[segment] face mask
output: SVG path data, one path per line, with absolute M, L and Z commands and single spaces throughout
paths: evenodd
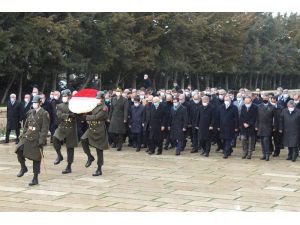
M 299 102 L 299 100 L 293 102 L 296 104 L 300 103 Z
M 54 96 L 54 99 L 57 100 L 60 98 L 58 96 Z
M 219 95 L 219 99 L 222 100 L 224 99 L 224 96 L 223 95 Z
M 29 103 L 29 99 L 27 97 L 26 99 L 25 97 L 24 102 Z
M 208 104 L 209 103 L 202 103 L 202 104 L 205 108 Z
M 173 104 L 174 108 L 176 108 L 178 106 L 178 102 L 174 103 Z
M 165 95 L 165 93 L 160 93 L 160 96 L 164 97 Z
M 241 101 L 243 99 L 239 97 L 238 96 L 237 101 Z
M 33 109 L 38 109 L 39 107 L 39 103 L 33 103 L 32 107 L 33 105 Z
M 121 95 L 125 98 L 127 98 L 127 95 L 124 93 Z
M 268 100 L 263 100 L 263 103 L 266 104 L 268 103 Z
M 13 104 L 16 100 L 14 98 L 10 98 L 10 100 Z
M 144 99 L 146 97 L 144 95 L 140 95 L 140 99 Z
M 160 102 L 163 102 L 162 98 L 161 100 L 160 98 Z
M 294 108 L 288 108 L 289 112 L 293 112 L 294 110 Z
M 283 94 L 284 99 L 285 98 L 288 98 L 290 96 L 287 94 Z
M 52 95 L 50 95 L 50 99 L 53 99 L 55 97 Z
M 62 97 L 62 102 L 64 103 L 68 102 L 68 97 Z
M 158 107 L 159 106 L 159 102 L 155 102 L 157 103 L 153 103 L 155 107 Z
M 185 95 L 188 96 L 189 96 L 189 92 L 185 92 Z
M 276 106 L 276 103 L 271 102 L 272 105 L 275 106 Z
M 198 104 L 200 101 L 198 100 L 194 100 L 193 99 L 194 103 Z
M 138 101 L 137 103 L 136 101 L 134 104 L 135 107 L 138 107 L 139 105 Z
M 184 103 L 186 101 L 183 99 L 178 101 L 181 103 Z
M 252 104 L 245 104 L 245 105 L 248 109 L 251 105 Z
M 224 102 L 226 107 L 228 107 L 230 104 L 230 102 L 228 101 L 226 101 Z
M 37 94 L 38 93 L 34 92 L 33 91 L 32 96 L 36 96 Z
M 110 99 L 105 99 L 105 102 L 110 102 Z
M 120 97 L 119 96 L 122 94 L 120 92 L 116 92 L 116 96 Z
M 234 96 L 230 96 L 231 100 L 235 99 L 234 98 Z

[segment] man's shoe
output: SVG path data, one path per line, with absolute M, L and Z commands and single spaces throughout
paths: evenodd
M 27 167 L 23 167 L 25 168 L 21 168 L 20 172 L 17 174 L 17 177 L 22 177 L 27 171 L 28 173 L 28 171 Z
M 195 149 L 194 149 L 189 153 L 197 153 L 199 151 Z
M 32 183 L 29 183 L 29 187 L 30 186 L 38 185 L 38 179 L 36 178 L 32 178 L 34 179 L 30 182 Z
M 292 157 L 288 157 L 288 158 L 285 159 L 287 160 L 292 160 Z
M 205 157 L 209 157 L 209 153 L 205 153 L 204 157 L 205 155 Z
M 259 159 L 261 160 L 266 160 L 266 157 L 264 156 Z
M 224 159 L 227 159 L 229 157 L 227 156 L 223 156 Z
M 163 153 L 161 152 L 157 152 L 156 155 L 161 155 Z
M 251 159 L 251 156 L 248 156 L 247 159 Z
M 54 165 L 58 165 L 62 160 L 63 162 L 63 157 L 61 154 L 60 157 L 59 155 L 55 161 L 54 160 Z
M 138 148 L 137 147 L 136 152 L 139 152 L 140 150 L 140 148 Z
M 101 176 L 102 174 L 102 173 L 101 169 L 98 169 L 95 171 L 96 172 L 91 175 L 93 176 Z
M 88 159 L 85 165 L 86 168 L 90 167 L 92 163 L 95 159 L 92 155 L 91 157 L 88 157 Z
M 72 172 L 71 168 L 69 168 L 67 167 L 66 169 L 62 171 L 62 174 L 67 174 Z

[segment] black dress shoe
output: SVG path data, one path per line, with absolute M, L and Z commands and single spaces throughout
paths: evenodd
M 209 157 L 209 153 L 205 153 L 204 157 L 205 155 L 205 157 Z
M 266 157 L 264 156 L 259 159 L 261 160 L 266 160 Z
M 288 157 L 288 158 L 285 159 L 287 160 L 292 160 L 292 157 Z
M 229 157 L 227 156 L 223 156 L 224 159 L 227 159 Z
M 164 150 L 168 150 L 168 146 L 166 146 L 165 145 Z
M 54 165 L 58 165 L 62 160 L 63 162 L 63 156 L 61 155 L 62 156 L 58 156 L 56 160 L 54 161 Z
M 150 155 L 154 154 L 154 152 L 150 151 L 148 151 L 149 156 Z
M 189 153 L 197 153 L 199 151 L 195 149 L 194 149 Z
M 17 177 L 22 177 L 27 171 L 28 173 L 28 171 L 27 167 L 23 167 L 25 168 L 21 168 L 20 172 L 17 174 Z
M 71 168 L 69 168 L 67 167 L 66 169 L 62 171 L 62 174 L 67 174 L 72 172 Z
M 93 176 L 101 176 L 102 175 L 102 171 L 98 169 L 95 171 L 96 172 L 91 175 Z
M 117 151 L 121 151 L 122 149 L 121 148 L 117 148 Z
M 200 155 L 204 155 L 206 153 L 203 151 L 201 151 Z
M 93 161 L 95 160 L 93 156 L 89 157 L 85 165 L 86 168 L 90 167 Z
M 161 155 L 163 153 L 161 152 L 157 152 L 156 155 Z
M 251 159 L 251 156 L 248 156 L 247 159 Z
M 269 161 L 269 156 L 266 156 L 266 161 Z
M 112 143 L 111 148 L 116 148 L 116 146 L 117 145 L 113 144 Z
M 180 154 L 180 151 L 179 153 L 174 154 L 177 156 L 181 155 Z
M 32 183 L 29 183 L 29 187 L 30 186 L 38 185 L 38 179 L 36 178 L 32 178 L 34 179 L 30 182 Z
M 140 148 L 138 148 L 137 147 L 136 152 L 139 152 L 140 150 Z
M 215 151 L 218 152 L 222 149 L 218 147 Z
M 246 159 L 246 155 L 245 154 L 242 158 L 242 159 Z

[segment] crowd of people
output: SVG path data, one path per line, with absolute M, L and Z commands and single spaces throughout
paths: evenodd
M 145 76 L 145 87 L 138 89 L 131 88 L 123 90 L 119 89 L 103 91 L 99 95 L 99 110 L 90 115 L 73 115 L 68 108 L 67 103 L 77 91 L 65 90 L 61 92 L 54 90 L 47 96 L 34 87 L 31 94 L 26 94 L 22 103 L 16 102 L 16 94 L 11 94 L 8 103 L 6 142 L 9 142 L 9 135 L 11 130 L 16 130 L 16 144 L 19 144 L 20 126 L 25 126 L 25 122 L 32 107 L 35 96 L 39 96 L 40 106 L 49 114 L 49 130 L 51 134 L 50 141 L 57 153 L 57 158 L 54 162 L 55 166 L 63 160 L 61 147 L 64 143 L 67 148 L 68 160 L 68 166 L 62 173 L 71 173 L 71 165 L 74 159 L 74 149 L 81 140 L 83 149 L 88 158 L 86 167 L 90 166 L 95 159 L 90 152 L 89 146 L 96 147 L 98 158 L 98 168 L 94 175 L 102 175 L 101 167 L 103 163 L 103 150 L 107 149 L 108 145 L 120 152 L 125 142 L 138 152 L 143 149 L 150 155 L 154 154 L 158 155 L 162 154 L 164 150 L 175 149 L 175 155 L 179 156 L 186 148 L 191 139 L 191 153 L 199 153 L 205 157 L 209 157 L 212 145 L 216 145 L 216 152 L 222 151 L 224 160 L 230 157 L 239 139 L 242 143 L 242 159 L 251 159 L 257 143 L 260 142 L 262 151 L 261 160 L 270 161 L 270 156 L 278 157 L 284 146 L 288 148 L 288 160 L 295 162 L 297 158 L 300 145 L 300 106 L 298 93 L 290 97 L 288 90 L 279 87 L 275 93 L 257 90 L 251 91 L 245 88 L 235 91 L 207 87 L 204 91 L 193 89 L 191 85 L 182 90 L 175 81 L 172 88 L 166 89 L 152 90 L 149 78 Z M 21 170 L 19 176 L 24 174 L 25 169 Z M 100 115 L 102 111 L 106 113 Z M 87 134 L 89 130 L 92 134 Z

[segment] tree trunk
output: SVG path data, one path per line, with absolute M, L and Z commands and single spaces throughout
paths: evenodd
M 197 90 L 200 90 L 200 85 L 199 76 L 197 73 L 196 78 L 196 84 Z
M 279 77 L 279 85 L 281 88 L 282 84 L 282 74 L 280 74 Z
M 43 94 L 46 87 L 47 81 L 46 76 L 43 81 L 42 88 L 41 87 L 41 91 Z
M 170 79 L 169 75 L 166 75 L 165 80 L 165 89 L 168 89 L 169 85 L 169 79 Z
M 229 79 L 228 75 L 225 75 L 225 89 L 228 90 L 229 88 Z
M 277 77 L 278 76 L 274 75 L 273 84 L 273 90 L 277 89 L 276 88 L 276 85 Z
M 254 90 L 255 89 L 259 86 L 258 85 L 259 75 L 257 73 L 256 77 Z
M 241 89 L 242 85 L 242 76 L 240 74 L 239 79 L 239 86 Z
M 81 90 L 86 88 L 90 81 L 92 80 L 93 76 L 90 74 L 89 73 L 86 79 L 81 88 Z
M 205 88 L 210 86 L 210 76 L 205 76 L 205 85 L 206 87 Z
M 252 73 L 250 74 L 249 83 L 249 89 L 252 90 L 253 86 L 252 84 L 254 83 L 252 81 L 253 77 Z
M 153 77 L 152 84 L 152 89 L 156 90 L 157 86 L 156 77 L 157 79 L 157 74 L 155 73 Z
M 15 72 L 8 84 L 3 95 L 1 102 L 1 104 L 5 104 L 4 103 L 7 97 L 9 91 L 12 85 L 16 78 L 16 75 Z
M 132 78 L 131 87 L 135 89 L 136 89 L 136 80 L 137 76 L 135 75 L 133 75 Z
M 121 73 L 119 73 L 116 80 L 116 84 L 115 88 L 118 88 L 121 76 Z
M 262 75 L 261 78 L 261 83 L 260 88 L 263 89 L 264 89 L 264 75 Z
M 54 73 L 52 75 L 52 83 L 51 87 L 52 85 L 52 90 L 56 90 L 57 86 L 57 75 L 58 74 Z
M 184 75 L 182 75 L 181 80 L 181 89 L 184 89 L 185 87 L 185 79 Z
M 214 76 L 215 75 L 211 75 L 211 87 L 215 87 Z
M 21 102 L 22 98 L 22 94 L 23 80 L 23 75 L 21 74 L 20 76 L 19 85 L 18 100 L 19 101 Z

